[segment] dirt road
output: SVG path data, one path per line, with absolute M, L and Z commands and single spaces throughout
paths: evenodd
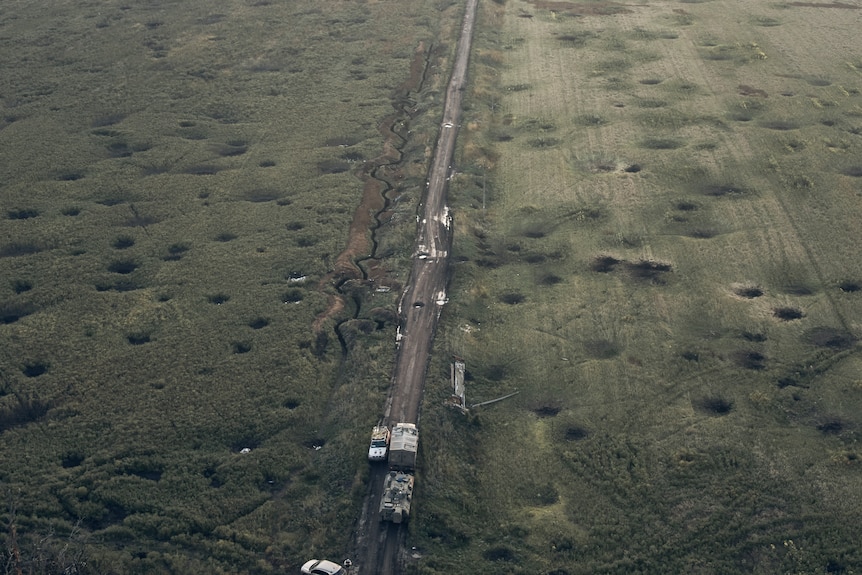
M 397 337 L 398 351 L 392 386 L 385 414 L 385 424 L 390 425 L 400 422 L 417 423 L 431 345 L 442 308 L 447 300 L 446 292 L 452 221 L 446 201 L 447 179 L 450 175 L 460 119 L 478 0 L 468 0 L 458 44 L 453 71 L 447 90 L 441 127 L 427 182 L 427 190 L 418 223 L 417 241 L 410 278 L 399 305 L 400 326 Z M 399 557 L 406 531 L 390 524 L 381 525 L 377 514 L 386 466 L 379 466 L 370 474 L 371 491 L 366 500 L 357 535 L 357 559 L 351 574 L 388 575 L 400 572 Z

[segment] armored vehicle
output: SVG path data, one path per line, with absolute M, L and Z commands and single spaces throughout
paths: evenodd
M 418 430 L 415 424 L 409 423 L 398 423 L 392 428 L 389 452 L 389 465 L 391 470 L 406 471 L 412 471 L 415 467 L 418 442 Z
M 412 474 L 392 470 L 386 477 L 383 494 L 380 506 L 380 521 L 390 521 L 397 524 L 406 523 L 409 518 L 414 482 L 414 478 Z

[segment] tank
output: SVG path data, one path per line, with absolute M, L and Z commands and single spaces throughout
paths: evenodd
M 418 430 L 415 424 L 409 423 L 398 423 L 392 428 L 389 451 L 389 465 L 391 470 L 407 471 L 411 471 L 415 469 L 418 440 Z
M 394 470 L 389 472 L 384 483 L 384 489 L 380 507 L 380 521 L 390 521 L 397 524 L 406 523 L 409 517 L 413 491 L 414 479 L 412 474 Z

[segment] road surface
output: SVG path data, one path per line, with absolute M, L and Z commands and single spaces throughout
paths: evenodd
M 452 172 L 452 164 L 461 114 L 478 0 L 468 0 L 457 47 L 453 72 L 448 85 L 440 131 L 427 181 L 427 189 L 418 222 L 417 241 L 410 278 L 399 304 L 400 324 L 397 335 L 398 350 L 392 384 L 383 422 L 390 426 L 400 422 L 417 423 L 431 346 L 442 307 L 447 301 L 448 262 L 452 240 L 451 227 L 452 220 L 446 200 L 448 178 Z M 371 492 L 367 498 L 359 524 L 356 541 L 358 554 L 350 575 L 394 575 L 400 572 L 399 558 L 406 535 L 404 527 L 379 522 L 378 511 L 386 465 L 377 465 L 370 475 Z

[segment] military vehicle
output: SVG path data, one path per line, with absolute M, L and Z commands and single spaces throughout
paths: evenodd
M 406 523 L 409 518 L 414 482 L 413 474 L 392 470 L 386 477 L 383 494 L 380 506 L 380 521 L 390 521 L 397 524 Z
M 390 431 L 388 427 L 384 426 L 375 426 L 372 430 L 370 447 L 368 453 L 368 459 L 373 462 L 378 461 L 382 461 L 386 459 L 388 449 L 390 441 Z
M 409 423 L 398 423 L 392 428 L 389 450 L 389 463 L 390 469 L 400 471 L 411 472 L 415 469 L 418 440 L 418 430 L 415 424 Z

